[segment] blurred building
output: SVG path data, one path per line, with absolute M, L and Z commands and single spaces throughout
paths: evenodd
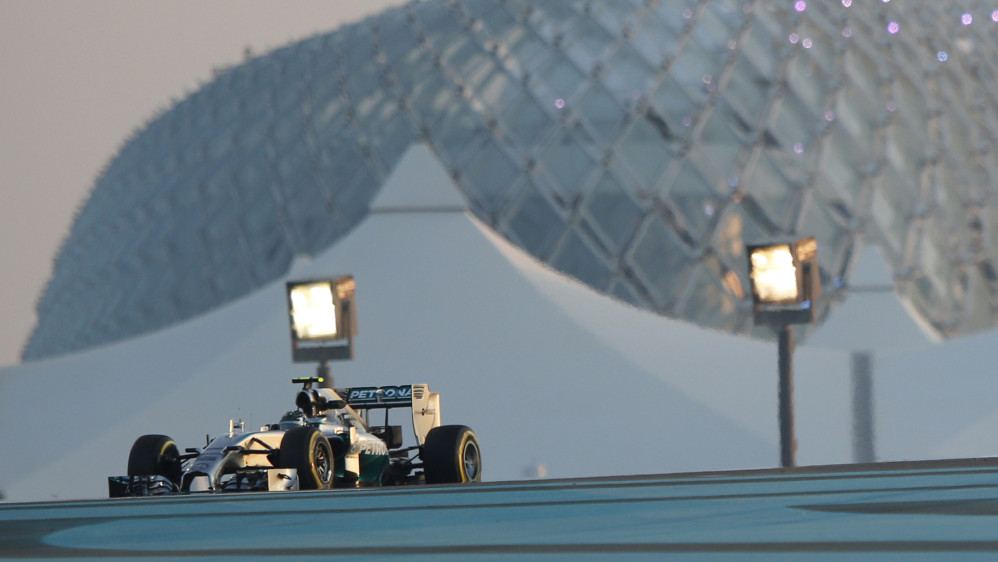
M 825 296 L 817 305 L 822 316 L 850 290 L 850 276 L 861 244 L 874 244 L 888 266 L 894 289 L 920 322 L 941 337 L 991 328 L 998 317 L 998 209 L 992 200 L 998 181 L 994 148 L 998 130 L 997 12 L 983 1 L 921 2 L 670 0 L 593 1 L 547 0 L 451 0 L 414 3 L 218 71 L 212 81 L 141 126 L 103 170 L 57 257 L 52 278 L 38 304 L 38 324 L 22 354 L 25 361 L 54 356 L 130 338 L 205 313 L 284 276 L 297 256 L 318 256 L 367 216 L 371 202 L 408 145 L 428 143 L 480 220 L 540 260 L 604 293 L 657 313 L 736 333 L 752 331 L 743 244 L 788 234 L 817 236 Z

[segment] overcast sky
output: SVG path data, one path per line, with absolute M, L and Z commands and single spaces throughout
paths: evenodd
M 132 0 L 0 0 L 0 291 L 0 366 L 18 363 L 20 350 L 35 322 L 34 305 L 50 275 L 54 256 L 70 226 L 75 209 L 83 203 L 99 172 L 120 147 L 127 135 L 161 108 L 190 93 L 210 79 L 214 67 L 240 62 L 247 46 L 257 55 L 313 34 L 327 31 L 404 2 L 400 0 L 215 0 L 209 2 Z

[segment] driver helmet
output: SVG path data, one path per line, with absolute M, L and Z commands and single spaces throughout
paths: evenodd
M 303 412 L 296 410 L 294 411 L 290 411 L 284 414 L 281 419 L 279 425 L 280 429 L 285 431 L 304 426 L 306 423 L 306 419 Z

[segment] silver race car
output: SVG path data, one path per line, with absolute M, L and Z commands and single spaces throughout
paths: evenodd
M 204 449 L 187 449 L 182 455 L 174 441 L 165 435 L 143 435 L 131 447 L 126 476 L 109 476 L 110 497 L 162 495 L 173 493 L 320 489 L 412 484 L 479 482 L 482 474 L 482 458 L 477 438 L 470 428 L 460 425 L 440 425 L 440 397 L 424 384 L 336 389 L 315 386 L 323 379 L 309 377 L 291 381 L 302 386 L 295 399 L 297 409 L 286 413 L 280 421 L 255 431 L 245 431 L 242 423 L 230 422 L 229 431 L 209 441 Z M 389 410 L 397 408 L 410 408 L 415 445 L 403 446 L 402 426 L 389 424 Z M 383 424 L 373 424 L 370 414 L 377 410 L 384 410 Z

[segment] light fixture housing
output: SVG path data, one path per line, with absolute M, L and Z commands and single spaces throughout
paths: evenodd
M 292 347 L 293 362 L 322 362 L 330 360 L 353 359 L 353 339 L 357 331 L 354 297 L 355 293 L 355 282 L 351 275 L 322 280 L 293 281 L 286 283 L 286 288 Z
M 746 246 L 752 295 L 754 320 L 757 325 L 785 326 L 790 324 L 811 323 L 815 318 L 815 300 L 821 296 L 820 275 L 817 258 L 817 243 L 813 236 L 790 242 L 776 242 Z

